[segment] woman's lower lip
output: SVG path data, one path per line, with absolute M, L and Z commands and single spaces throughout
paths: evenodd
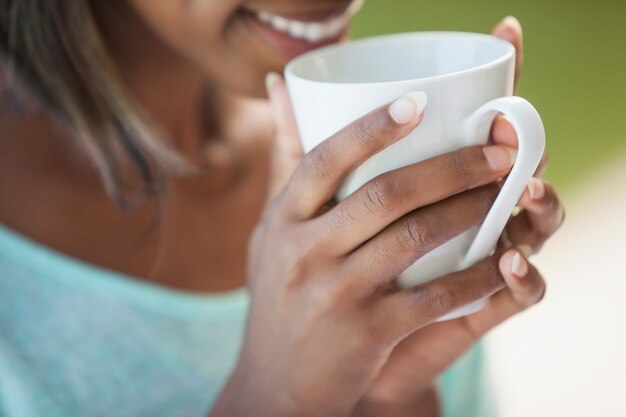
M 331 38 L 315 43 L 311 43 L 305 40 L 295 38 L 286 33 L 277 30 L 261 22 L 253 15 L 245 12 L 242 16 L 252 28 L 252 29 L 258 33 L 263 40 L 289 60 L 297 56 L 309 51 L 323 46 L 337 43 L 344 39 L 347 34 L 348 28 L 347 28 L 337 35 Z

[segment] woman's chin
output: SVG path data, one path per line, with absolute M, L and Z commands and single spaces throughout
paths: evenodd
M 268 72 L 282 73 L 288 62 L 298 56 L 310 51 L 326 46 L 349 41 L 349 25 L 347 24 L 337 33 L 332 36 L 313 41 L 298 38 L 275 29 L 261 21 L 248 12 L 237 12 L 232 18 L 222 45 L 213 47 L 210 54 L 213 59 L 206 61 L 209 77 L 223 88 L 235 93 L 257 98 L 266 98 L 265 85 L 265 78 Z

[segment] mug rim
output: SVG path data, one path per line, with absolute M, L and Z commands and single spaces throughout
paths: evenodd
M 337 44 L 329 45 L 309 51 L 289 61 L 284 69 L 285 77 L 316 84 L 333 85 L 369 85 L 402 83 L 419 80 L 427 81 L 448 78 L 475 72 L 498 65 L 510 59 L 515 57 L 515 47 L 510 42 L 492 35 L 472 32 L 452 31 L 416 31 L 372 36 Z M 409 78 L 398 80 L 354 82 L 315 79 L 297 74 L 294 68 L 304 61 L 311 60 L 320 55 L 324 55 L 357 44 L 364 44 L 400 40 L 404 38 L 420 38 L 424 39 L 433 38 L 471 38 L 475 40 L 485 40 L 501 44 L 506 48 L 504 53 L 497 58 L 482 64 L 461 70 L 447 73 L 422 77 Z

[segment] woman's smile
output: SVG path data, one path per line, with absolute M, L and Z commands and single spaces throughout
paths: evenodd
M 339 7 L 281 12 L 275 12 L 268 9 L 252 6 L 247 6 L 241 9 L 239 16 L 246 20 L 252 30 L 274 49 L 281 53 L 285 58 L 290 59 L 298 55 L 321 46 L 339 42 L 346 37 L 350 20 L 363 5 L 363 0 L 355 0 Z

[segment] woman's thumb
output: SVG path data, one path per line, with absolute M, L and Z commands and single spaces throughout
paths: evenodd
M 273 198 L 283 189 L 292 173 L 303 158 L 303 152 L 290 99 L 288 93 L 284 79 L 277 73 L 271 72 L 266 75 L 266 88 L 272 111 L 275 122 L 275 135 L 271 153 L 271 167 L 268 200 Z

